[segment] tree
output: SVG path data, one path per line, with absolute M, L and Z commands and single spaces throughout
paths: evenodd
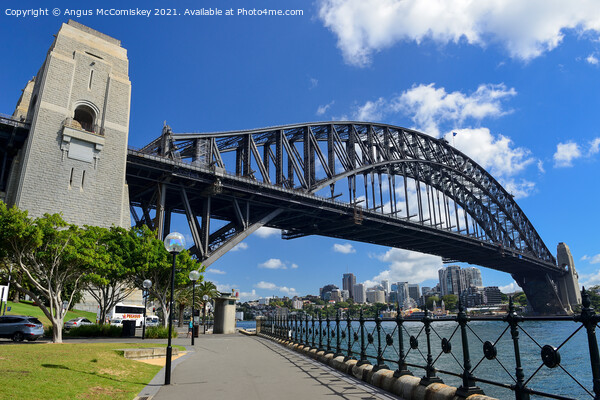
M 150 295 L 156 299 L 159 303 L 164 315 L 163 324 L 167 326 L 169 318 L 169 305 L 171 285 L 171 270 L 174 257 L 166 251 L 162 241 L 157 239 L 155 233 L 145 226 L 132 228 L 129 232 L 131 238 L 130 247 L 127 253 L 128 258 L 124 261 L 128 267 L 134 269 L 135 273 L 131 278 L 132 285 L 136 287 L 142 287 L 142 282 L 146 279 L 150 279 L 153 283 L 149 291 Z M 195 269 L 202 273 L 206 268 L 192 258 L 187 250 L 176 255 L 176 264 L 174 284 L 176 290 L 189 285 L 189 272 Z
M 192 287 L 187 287 L 177 291 L 174 296 L 174 300 L 178 307 L 178 325 L 179 327 L 183 326 L 184 312 L 185 308 L 191 305 L 193 300 L 192 295 Z
M 438 296 L 431 296 L 427 298 L 426 303 L 426 308 L 431 311 L 433 311 L 433 302 L 435 301 L 438 306 L 440 305 L 440 300 Z
M 458 296 L 453 294 L 449 294 L 444 296 L 443 295 L 442 299 L 444 302 L 446 310 L 448 310 L 452 311 L 457 309 L 458 300 Z
M 216 287 L 214 283 L 210 281 L 201 281 L 197 286 L 198 297 L 202 300 L 201 302 L 203 309 L 203 325 L 205 324 L 206 308 L 206 303 L 212 299 L 219 296 L 220 294 Z M 203 299 L 205 295 L 210 299 L 206 301 Z
M 513 296 L 513 301 L 518 303 L 522 305 L 522 306 L 526 306 L 528 304 L 527 299 L 527 298 L 524 292 L 518 292 L 520 293 L 515 293 Z
M 126 263 L 128 256 L 127 252 L 131 250 L 132 240 L 126 229 L 118 227 L 113 227 L 109 229 L 97 227 L 86 227 L 83 235 L 91 250 L 90 259 L 92 264 L 83 286 L 99 305 L 99 324 L 103 325 L 111 309 L 130 295 L 135 289 L 131 283 L 131 277 L 136 273 L 134 265 Z
M 86 242 L 82 238 L 81 229 L 74 225 L 68 225 L 59 214 L 48 215 L 34 219 L 29 218 L 26 211 L 22 211 L 15 207 L 8 209 L 4 203 L 0 202 L 0 253 L 5 259 L 5 265 L 11 264 L 23 273 L 25 279 L 30 287 L 16 280 L 12 282 L 17 289 L 31 297 L 52 323 L 53 327 L 53 342 L 61 343 L 64 317 L 79 289 L 80 282 L 86 273 L 85 267 L 89 265 L 88 252 L 84 251 Z M 68 285 L 70 294 L 65 297 L 66 306 L 63 305 L 63 296 Z

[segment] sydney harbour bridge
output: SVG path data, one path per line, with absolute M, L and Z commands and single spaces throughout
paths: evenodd
M 147 223 L 162 235 L 169 230 L 171 212 L 185 213 L 194 240 L 193 253 L 207 266 L 261 226 L 281 229 L 283 240 L 310 235 L 320 235 L 405 249 L 441 256 L 445 262 L 464 262 L 507 272 L 523 287 L 535 310 L 556 313 L 568 308 L 568 287 L 563 278 L 569 272 L 562 263 L 573 265 L 559 252 L 559 263 L 544 243 L 531 223 L 510 194 L 487 172 L 471 159 L 446 142 L 416 131 L 390 125 L 361 122 L 327 122 L 290 125 L 243 131 L 212 133 L 173 133 L 169 126 L 165 126 L 161 136 L 141 149 L 128 151 L 127 176 L 133 215 L 138 223 Z M 133 206 L 144 211 L 138 216 Z
M 314 234 L 404 249 L 440 256 L 446 262 L 464 262 L 510 273 L 525 292 L 534 310 L 541 313 L 564 313 L 580 302 L 577 276 L 568 246 L 560 243 L 556 258 L 513 198 L 486 170 L 446 141 L 410 129 L 378 123 L 349 121 L 307 123 L 241 131 L 206 133 L 176 133 L 166 124 L 159 137 L 140 149 L 128 148 L 130 89 L 127 55 L 120 41 L 73 21 L 63 24 L 38 75 L 27 84 L 12 116 L 0 116 L 0 199 L 29 211 L 31 216 L 60 211 L 67 221 L 83 225 L 129 225 L 131 218 L 156 230 L 160 239 L 170 230 L 172 213 L 185 214 L 194 241 L 191 252 L 207 267 L 262 226 L 281 229 L 283 239 L 290 240 Z

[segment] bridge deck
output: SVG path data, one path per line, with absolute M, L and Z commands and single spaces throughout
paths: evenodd
M 279 399 L 293 400 L 298 399 L 338 398 L 349 399 L 395 399 L 396 397 L 298 354 L 267 340 L 251 336 L 234 335 L 201 335 L 196 341 L 193 353 L 187 355 L 185 359 L 176 365 L 172 373 L 171 385 L 161 387 L 152 399 L 187 399 L 196 398 L 260 400 Z

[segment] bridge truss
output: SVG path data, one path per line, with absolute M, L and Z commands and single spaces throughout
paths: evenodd
M 445 262 L 462 261 L 511 273 L 522 286 L 551 288 L 547 296 L 542 296 L 539 307 L 561 308 L 554 280 L 564 272 L 512 196 L 482 167 L 446 142 L 416 131 L 389 125 L 358 122 L 329 122 L 280 126 L 270 128 L 232 132 L 176 134 L 166 125 L 161 136 L 140 150 L 129 149 L 127 177 L 134 216 L 139 223 L 145 223 L 157 229 L 160 236 L 169 231 L 170 212 L 185 213 L 195 242 L 192 250 L 204 265 L 208 265 L 262 226 L 281 229 L 283 239 L 292 239 L 308 235 L 322 235 L 407 249 L 442 256 Z M 133 206 L 140 206 L 143 215 L 138 217 Z

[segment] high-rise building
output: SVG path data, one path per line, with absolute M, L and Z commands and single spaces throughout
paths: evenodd
M 385 293 L 383 290 L 377 289 L 370 289 L 366 292 L 366 296 L 367 302 L 368 302 L 372 304 L 379 303 L 385 303 Z
M 483 288 L 481 272 L 479 268 L 473 267 L 469 267 L 464 269 L 463 270 L 465 274 L 466 287 L 465 289 L 471 286 L 476 286 L 474 287 Z
M 409 297 L 408 282 L 398 282 L 396 283 L 397 289 L 397 298 L 398 302 L 402 305 L 407 298 Z
M 413 299 L 416 302 L 418 302 L 421 295 L 420 294 L 419 285 L 417 284 L 408 284 L 408 291 L 409 297 Z
M 345 273 L 347 274 L 343 274 L 343 285 L 342 289 L 348 291 L 350 296 L 350 298 L 354 299 L 354 285 L 356 285 L 356 278 L 354 274 L 352 273 Z
M 365 303 L 366 301 L 366 292 L 365 285 L 361 283 L 359 284 L 354 285 L 353 290 L 355 298 L 354 299 L 355 303 Z
M 496 286 L 490 286 L 484 288 L 484 292 L 486 299 L 486 304 L 500 304 L 502 300 L 501 292 L 499 288 Z
M 461 270 L 460 266 L 450 265 L 450 266 L 443 268 L 438 271 L 439 276 L 440 288 L 440 295 L 443 296 L 451 294 L 458 295 L 462 294 L 460 293 L 467 288 L 464 270 Z
M 337 285 L 329 284 L 320 289 L 320 296 L 322 300 L 329 300 L 329 296 L 328 293 L 335 289 L 340 289 L 336 286 Z
M 390 284 L 389 280 L 383 280 L 382 279 L 381 284 L 383 287 L 383 288 L 387 295 L 388 294 L 390 293 Z

